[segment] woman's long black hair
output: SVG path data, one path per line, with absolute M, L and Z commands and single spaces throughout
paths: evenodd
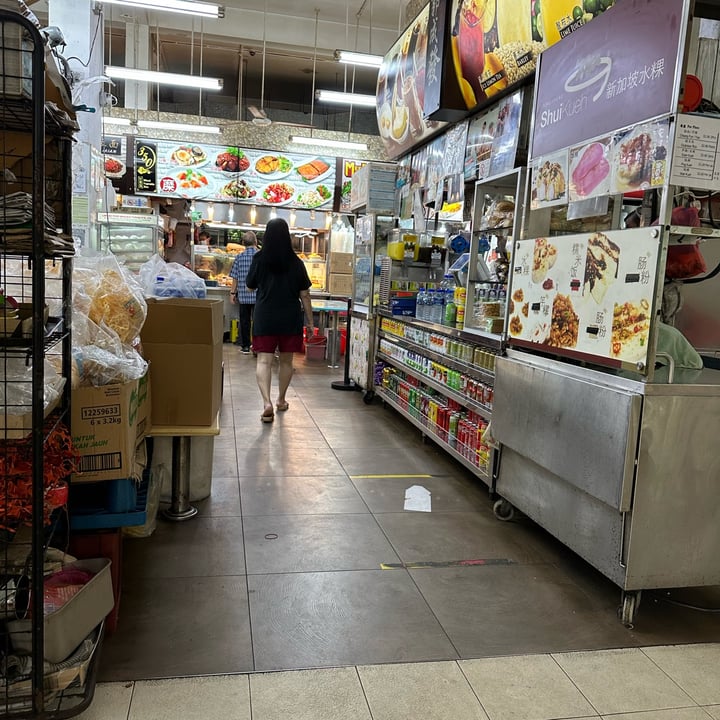
M 271 272 L 276 273 L 286 272 L 297 258 L 292 246 L 291 237 L 287 222 L 281 218 L 274 218 L 267 223 L 263 239 L 261 254 L 261 260 Z

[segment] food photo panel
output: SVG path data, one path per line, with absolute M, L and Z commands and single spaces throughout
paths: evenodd
M 509 340 L 520 345 L 544 347 L 556 354 L 596 360 L 612 365 L 646 363 L 652 306 L 655 288 L 659 241 L 648 228 L 630 230 L 600 232 L 516 241 L 513 263 L 513 273 L 509 304 Z
M 569 200 L 572 202 L 600 196 L 608 194 L 610 190 L 612 147 L 612 137 L 593 141 L 571 149 L 569 156 Z
M 568 200 L 568 153 L 566 149 L 557 153 L 539 158 L 533 163 L 532 172 L 531 205 L 532 210 L 553 206 L 567 204 Z
M 659 187 L 664 184 L 668 166 L 669 132 L 669 119 L 643 124 L 616 136 L 612 162 L 613 192 L 620 193 Z

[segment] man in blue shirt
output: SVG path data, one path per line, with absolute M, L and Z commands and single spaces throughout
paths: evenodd
M 237 255 L 233 263 L 230 273 L 232 279 L 231 298 L 232 303 L 237 303 L 239 307 L 239 334 L 238 343 L 243 354 L 251 354 L 251 330 L 256 292 L 247 288 L 245 283 L 249 268 L 253 258 L 258 249 L 256 236 L 254 232 L 248 231 L 243 234 L 242 239 L 245 250 Z

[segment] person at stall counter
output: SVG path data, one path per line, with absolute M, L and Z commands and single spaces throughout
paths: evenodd
M 303 263 L 293 250 L 289 228 L 285 220 L 277 218 L 270 220 L 267 224 L 262 247 L 253 257 L 246 280 L 247 288 L 257 291 L 254 313 L 253 350 L 257 355 L 256 378 L 264 406 L 260 421 L 267 423 L 274 422 L 274 412 L 271 396 L 272 366 L 275 350 L 279 352 L 277 411 L 287 411 L 289 406 L 285 396 L 293 375 L 293 353 L 303 353 L 303 310 L 309 334 L 313 335 L 313 314 L 309 291 L 312 284 Z
M 247 288 L 246 281 L 249 269 L 254 255 L 258 252 L 256 234 L 250 230 L 242 234 L 242 240 L 245 250 L 237 255 L 233 262 L 230 273 L 232 279 L 231 296 L 231 303 L 238 304 L 239 314 L 239 337 L 237 342 L 240 346 L 242 354 L 250 354 L 253 313 L 256 299 L 256 292 Z
M 209 246 L 213 244 L 212 237 L 210 233 L 206 230 L 201 230 L 198 237 L 198 244 L 205 245 Z

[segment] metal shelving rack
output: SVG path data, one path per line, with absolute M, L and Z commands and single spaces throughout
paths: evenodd
M 23 307 L 18 325 L 9 301 L 0 303 L 0 561 L 0 713 L 3 718 L 64 718 L 83 712 L 92 699 L 102 628 L 97 629 L 97 641 L 82 673 L 72 679 L 45 664 L 44 574 L 48 558 L 47 550 L 57 528 L 58 512 L 50 512 L 67 502 L 61 482 L 52 499 L 45 483 L 52 461 L 47 459 L 60 432 L 70 431 L 72 237 L 71 230 L 71 143 L 76 124 L 72 116 L 56 104 L 46 102 L 46 58 L 44 41 L 34 25 L 16 12 L 0 10 L 0 290 Z M 29 617 L 31 655 L 23 655 L 13 649 L 10 622 Z M 30 508 L 29 518 L 16 511 L 21 503 Z M 18 458 L 23 457 L 23 472 L 19 472 Z

